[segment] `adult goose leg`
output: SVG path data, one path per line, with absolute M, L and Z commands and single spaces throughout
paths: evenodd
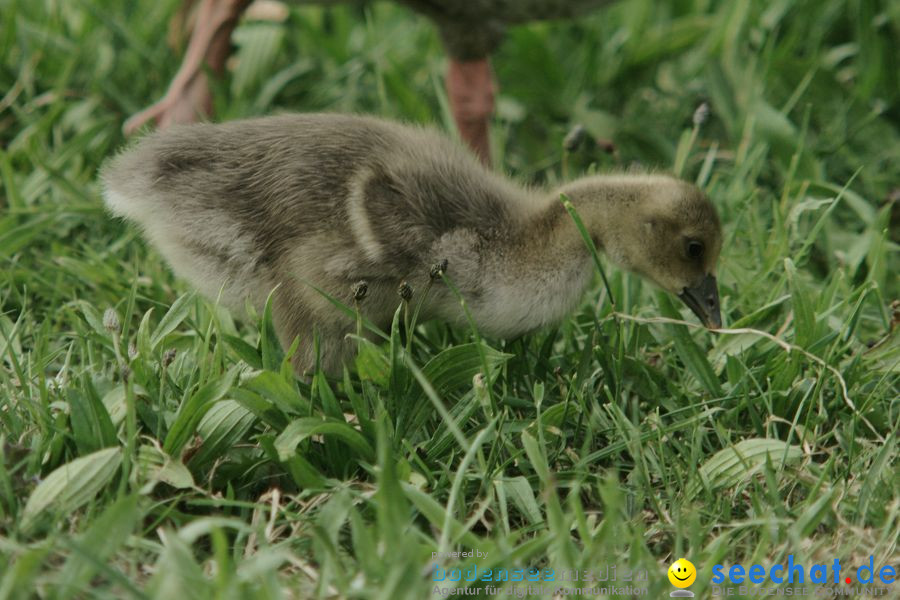
M 208 79 L 203 67 L 207 65 L 215 74 L 222 74 L 230 49 L 231 36 L 240 16 L 251 0 L 202 0 L 198 12 L 194 29 L 182 64 L 163 98 L 153 105 L 128 119 L 123 128 L 126 134 L 132 133 L 151 120 L 163 128 L 173 124 L 195 122 L 200 117 L 209 115 L 213 111 Z
M 489 121 L 494 109 L 495 86 L 489 60 L 485 58 L 474 60 L 462 60 L 451 58 L 448 69 L 446 86 L 452 114 L 462 139 L 474 152 L 484 164 L 490 165 Z

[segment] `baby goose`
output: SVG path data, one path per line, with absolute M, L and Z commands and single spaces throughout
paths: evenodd
M 101 174 L 107 206 L 117 215 L 137 222 L 176 272 L 212 299 L 221 294 L 225 305 L 237 310 L 248 300 L 259 308 L 273 288 L 273 319 L 284 347 L 301 338 L 294 365 L 300 375 L 315 367 L 314 334 L 319 336 L 320 367 L 336 373 L 356 345 L 345 336 L 354 330 L 355 323 L 312 286 L 351 306 L 358 305 L 363 316 L 386 329 L 398 304 L 398 287 L 413 304 L 421 300 L 435 271 L 443 269 L 463 297 L 481 333 L 508 339 L 557 321 L 573 309 L 593 277 L 591 253 L 559 198 L 563 193 L 572 201 L 594 242 L 617 266 L 637 273 L 682 298 L 708 327 L 721 326 L 715 269 L 722 242 L 720 223 L 712 203 L 694 186 L 663 175 L 617 175 L 585 177 L 551 192 L 524 188 L 486 169 L 463 147 L 432 130 L 367 117 L 332 114 L 304 114 L 260 118 L 226 123 L 179 126 L 149 135 L 105 165 Z M 453 291 L 437 281 L 424 298 L 420 315 L 462 323 L 465 315 Z

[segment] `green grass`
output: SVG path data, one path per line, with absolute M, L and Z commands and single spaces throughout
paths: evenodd
M 896 431 L 900 428 L 900 373 L 898 255 L 900 4 L 860 0 L 628 1 L 574 22 L 544 23 L 512 30 L 494 62 L 502 90 L 492 132 L 497 163 L 521 181 L 541 183 L 640 164 L 698 181 L 720 209 L 727 237 L 719 270 L 726 333 L 706 333 L 672 300 L 629 276 L 607 269 L 614 306 L 599 279 L 579 310 L 555 329 L 504 342 L 436 324 L 420 325 L 408 341 L 398 333 L 413 307 L 402 307 L 386 343 L 362 345 L 357 369 L 339 381 L 294 379 L 266 315 L 245 323 L 189 292 L 133 230 L 105 216 L 95 178 L 99 164 L 123 144 L 121 121 L 162 94 L 178 62 L 163 40 L 176 0 L 131 2 L 0 0 L 0 525 L 0 597 L 181 598 L 427 598 L 431 590 L 431 553 L 478 549 L 482 568 L 600 569 L 607 565 L 647 570 L 649 598 L 669 594 L 665 568 L 677 557 L 688 556 L 700 570 L 693 591 L 707 598 L 713 564 L 799 562 L 900 564 L 900 482 Z M 443 53 L 431 26 L 390 3 L 364 8 L 293 7 L 287 23 L 245 23 L 238 32 L 238 67 L 215 91 L 221 119 L 296 109 L 359 111 L 450 127 L 442 85 Z M 595 146 L 565 154 L 562 140 L 575 123 L 617 145 L 612 155 Z M 693 115 L 703 101 L 711 113 L 695 125 Z

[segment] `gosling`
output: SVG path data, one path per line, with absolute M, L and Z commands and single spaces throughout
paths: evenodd
M 151 134 L 108 162 L 101 171 L 105 202 L 114 215 L 137 222 L 177 275 L 233 310 L 263 306 L 271 291 L 274 326 L 285 349 L 300 337 L 293 368 L 302 376 L 318 366 L 328 373 L 338 373 L 353 354 L 355 321 L 324 295 L 359 310 L 363 317 L 386 330 L 402 297 L 420 310 L 420 317 L 464 324 L 466 317 L 456 293 L 460 294 L 481 334 L 510 339 L 555 322 L 574 309 L 593 277 L 592 253 L 560 199 L 563 193 L 573 204 L 594 244 L 617 266 L 636 273 L 681 298 L 708 328 L 721 326 L 715 271 L 723 237 L 715 206 L 694 186 L 665 175 L 613 175 L 584 177 L 552 191 L 525 188 L 489 170 L 460 145 L 433 130 L 366 117 L 335 114 L 295 114 L 212 124 L 178 126 Z M 439 278 L 444 271 L 455 292 Z

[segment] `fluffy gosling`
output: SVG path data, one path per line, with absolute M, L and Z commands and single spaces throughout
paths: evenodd
M 398 291 L 413 304 L 422 302 L 420 315 L 460 324 L 465 318 L 455 294 L 440 282 L 429 285 L 439 264 L 463 297 L 481 333 L 509 339 L 559 320 L 575 307 L 593 276 L 591 253 L 559 198 L 564 193 L 579 213 L 595 245 L 618 267 L 637 273 L 682 299 L 708 327 L 721 326 L 715 272 L 722 241 L 720 222 L 712 203 L 694 186 L 664 175 L 614 175 L 585 177 L 551 191 L 525 188 L 485 168 L 464 148 L 435 131 L 367 117 L 332 114 L 296 114 L 213 124 L 179 126 L 149 135 L 107 163 L 101 173 L 106 205 L 114 214 L 137 223 L 176 273 L 211 298 L 222 296 L 225 305 L 237 311 L 248 301 L 260 308 L 273 287 L 273 319 L 284 348 L 301 338 L 293 364 L 300 375 L 315 367 L 314 335 L 319 335 L 319 364 L 326 372 L 337 373 L 356 345 L 345 337 L 355 330 L 355 323 L 312 286 L 359 310 L 372 323 L 387 329 L 399 302 Z

